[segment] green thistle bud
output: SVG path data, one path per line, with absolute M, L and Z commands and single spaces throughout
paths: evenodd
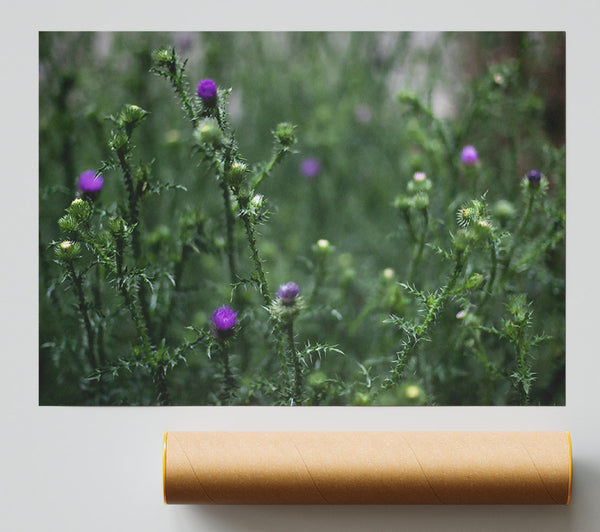
M 67 210 L 68 214 L 78 221 L 86 221 L 90 217 L 92 208 L 90 204 L 86 201 L 80 198 L 76 198 L 71 204 Z
M 425 393 L 421 386 L 415 383 L 405 383 L 400 387 L 399 392 L 399 403 L 406 405 L 420 405 L 424 404 L 426 400 Z
M 175 59 L 174 52 L 169 50 L 165 48 L 161 48 L 156 50 L 152 54 L 152 58 L 155 63 L 161 66 L 168 66 L 175 63 Z
M 506 200 L 502 199 L 497 201 L 492 209 L 494 214 L 501 222 L 505 222 L 514 217 L 516 212 L 515 208 L 512 203 Z
M 472 225 L 471 230 L 477 233 L 478 237 L 482 239 L 492 236 L 493 232 L 493 228 L 490 222 L 484 219 L 485 220 L 478 220 Z
M 65 234 L 69 235 L 74 234 L 78 231 L 80 223 L 72 214 L 67 214 L 58 220 L 58 224 L 60 228 Z
M 404 195 L 400 195 L 395 198 L 393 203 L 393 207 L 401 211 L 407 211 L 414 207 L 414 198 L 409 196 Z
M 407 186 L 407 190 L 412 193 L 426 192 L 430 191 L 433 185 L 431 181 L 427 178 L 425 173 L 419 171 L 414 173 L 412 180 L 410 180 Z
M 108 227 L 111 232 L 114 236 L 119 238 L 123 238 L 127 232 L 127 227 L 126 223 L 123 218 L 119 216 L 108 221 Z
M 486 212 L 484 203 L 478 200 L 471 200 L 458 210 L 456 216 L 458 225 L 462 227 L 468 227 L 481 220 L 485 219 Z
M 243 182 L 248 169 L 246 163 L 236 161 L 232 163 L 226 173 L 225 179 L 228 185 L 238 188 Z
M 465 283 L 464 286 L 466 289 L 473 290 L 479 288 L 482 284 L 484 280 L 484 276 L 478 273 L 475 273 L 470 276 Z
M 198 144 L 205 144 L 217 148 L 223 145 L 224 141 L 224 136 L 215 118 L 206 118 L 199 123 L 194 133 L 194 138 Z
M 414 207 L 419 210 L 426 210 L 429 206 L 429 195 L 425 193 L 419 193 L 414 197 L 413 201 Z
M 370 404 L 371 403 L 371 399 L 368 393 L 362 392 L 355 392 L 355 393 L 352 398 L 352 405 L 355 406 L 365 406 Z
M 472 243 L 472 238 L 470 233 L 466 230 L 459 230 L 454 236 L 454 245 L 457 252 L 461 253 L 465 251 L 468 246 Z
M 79 243 L 70 241 L 64 241 L 56 246 L 55 251 L 56 256 L 59 260 L 68 261 L 74 260 L 80 257 L 81 247 Z
M 387 281 L 393 280 L 395 277 L 395 271 L 391 268 L 387 268 L 383 270 L 382 274 L 382 278 Z
M 291 146 L 296 142 L 295 131 L 295 126 L 290 123 L 284 122 L 277 125 L 274 135 L 277 140 L 282 146 L 287 148 Z
M 313 252 L 318 256 L 322 257 L 329 256 L 333 251 L 332 247 L 330 243 L 327 239 L 319 239 L 312 247 Z
M 326 374 L 321 371 L 312 372 L 308 378 L 308 385 L 316 391 L 324 390 L 327 386 L 327 378 Z
M 127 105 L 121 112 L 119 116 L 117 121 L 118 125 L 125 128 L 129 132 L 143 121 L 149 113 L 136 105 Z

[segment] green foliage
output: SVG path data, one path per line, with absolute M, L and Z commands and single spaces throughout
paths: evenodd
M 439 34 L 424 45 L 412 34 L 342 33 L 296 33 L 108 34 L 40 33 L 40 256 L 40 403 L 45 404 L 188 404 L 367 405 L 564 404 L 565 324 L 565 168 L 564 127 L 548 119 L 554 92 L 546 90 L 556 48 L 564 45 L 563 34 L 520 35 L 519 47 L 505 34 Z M 225 304 L 237 311 L 237 325 L 228 337 L 216 335 L 211 313 Z M 77 191 L 77 176 L 86 169 L 103 174 L 105 187 L 94 196 Z M 206 102 L 196 95 L 195 82 L 208 77 L 218 84 L 217 98 Z M 302 292 L 290 305 L 276 295 L 277 287 L 292 279 Z M 467 143 L 477 147 L 479 164 L 463 165 L 460 153 Z M 315 158 L 314 176 L 302 172 L 302 160 Z M 543 174 L 538 184 L 524 177 L 534 167 Z

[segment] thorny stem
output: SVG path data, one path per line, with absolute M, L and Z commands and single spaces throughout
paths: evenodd
M 497 260 L 496 243 L 494 239 L 490 237 L 489 243 L 491 267 L 490 277 L 487 286 L 485 294 L 481 302 L 481 306 L 487 301 L 490 296 L 492 292 L 495 279 L 497 271 Z
M 73 264 L 69 260 L 68 265 L 69 273 L 74 285 L 78 303 L 79 310 L 83 320 L 87 335 L 87 340 L 88 346 L 87 353 L 88 359 L 91 365 L 92 369 L 96 367 L 96 362 L 93 348 L 94 344 L 93 331 L 88 313 L 88 306 L 84 296 L 81 277 L 76 274 Z
M 382 389 L 385 390 L 389 389 L 397 384 L 402 372 L 408 361 L 408 355 L 418 344 L 422 340 L 424 335 L 431 324 L 447 298 L 451 293 L 462 270 L 464 265 L 464 256 L 460 254 L 457 258 L 453 274 L 448 283 L 443 288 L 441 292 L 428 307 L 427 314 L 422 324 L 414 330 L 414 334 L 407 342 L 399 353 L 390 375 L 382 384 Z
M 514 254 L 515 249 L 517 245 L 517 240 L 521 237 L 523 232 L 526 227 L 528 222 L 531 215 L 535 194 L 533 190 L 531 190 L 529 199 L 526 211 L 515 233 L 515 238 L 505 260 L 503 264 L 503 271 L 501 279 L 504 281 L 508 275 L 511 261 Z
M 253 184 L 253 188 L 256 188 L 264 179 L 264 178 L 268 176 L 273 168 L 281 159 L 284 153 L 284 150 L 277 150 L 273 155 L 272 159 L 270 161 L 263 169 L 258 175 Z
M 236 266 L 234 240 L 234 227 L 235 221 L 231 206 L 231 200 L 229 190 L 227 186 L 222 179 L 218 179 L 222 190 L 226 224 L 226 246 L 228 263 L 230 275 L 230 281 L 233 286 L 236 281 Z
M 235 381 L 230 366 L 230 357 L 225 345 L 219 345 L 219 353 L 223 366 L 223 387 L 221 395 L 221 399 L 228 404 L 234 395 L 235 385 Z
M 295 404 L 301 405 L 302 382 L 302 373 L 301 362 L 295 346 L 293 326 L 293 322 L 291 319 L 286 327 L 291 358 L 292 358 L 294 373 L 294 385 L 292 398 Z
M 254 226 L 248 214 L 242 214 L 241 217 L 242 218 L 247 235 L 254 265 L 260 292 L 267 307 L 271 304 L 271 297 L 270 293 L 258 251 L 256 242 Z
M 170 404 L 170 398 L 167 387 L 166 376 L 166 369 L 163 364 L 159 364 L 159 367 L 155 370 L 153 379 L 158 391 L 157 401 L 160 406 L 165 406 Z
M 423 229 L 417 243 L 417 246 L 410 270 L 409 279 L 413 279 L 415 271 L 421 259 L 425 244 L 428 228 L 429 221 L 428 210 L 425 208 L 422 212 L 424 221 L 423 225 Z

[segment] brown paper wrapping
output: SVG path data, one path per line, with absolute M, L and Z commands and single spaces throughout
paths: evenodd
M 163 482 L 165 503 L 194 504 L 568 504 L 570 500 L 572 469 L 570 436 L 568 432 L 167 432 L 164 437 Z

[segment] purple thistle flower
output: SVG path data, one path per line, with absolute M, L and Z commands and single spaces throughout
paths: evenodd
M 96 173 L 92 170 L 87 170 L 80 174 L 78 182 L 78 190 L 84 193 L 94 194 L 100 192 L 103 186 L 103 178 L 101 174 L 96 175 Z
M 211 327 L 214 335 L 219 338 L 226 338 L 233 334 L 233 329 L 237 322 L 237 312 L 234 312 L 229 306 L 222 306 L 214 311 L 211 319 L 212 323 Z
M 468 145 L 463 148 L 461 155 L 462 162 L 466 165 L 473 165 L 478 163 L 478 155 L 476 150 L 472 145 Z
M 316 158 L 307 158 L 302 161 L 300 168 L 301 173 L 307 178 L 314 178 L 319 174 L 321 170 L 321 166 L 320 161 Z
M 292 303 L 300 292 L 298 285 L 294 282 L 291 281 L 280 286 L 277 295 L 282 301 L 287 304 Z
M 217 95 L 217 86 L 212 79 L 205 79 L 199 82 L 197 93 L 198 95 L 203 101 L 207 102 L 211 101 L 215 99 Z
M 541 180 L 541 174 L 538 170 L 534 169 L 528 171 L 526 176 L 530 183 L 533 184 L 539 184 Z

